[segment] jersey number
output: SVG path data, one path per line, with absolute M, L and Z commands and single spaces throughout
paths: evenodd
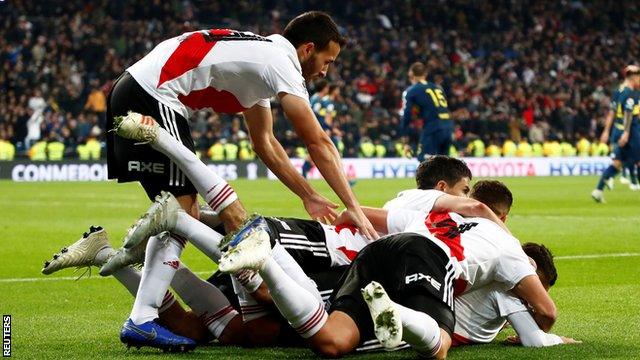
M 442 107 L 447 108 L 448 104 L 446 99 L 441 89 L 435 89 L 435 91 L 432 89 L 427 89 L 426 92 L 431 98 L 433 102 L 436 107 Z

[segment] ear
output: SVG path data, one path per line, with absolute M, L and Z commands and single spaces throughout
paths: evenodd
M 506 223 L 508 216 L 509 215 L 505 215 L 501 217 L 500 216 L 500 221 L 501 219 L 503 223 Z
M 300 50 L 305 59 L 309 57 L 313 52 L 315 49 L 315 44 L 312 42 L 306 42 L 308 43 L 301 44 L 299 47 Z
M 436 190 L 443 191 L 443 193 L 448 186 L 448 185 L 444 180 L 440 180 L 435 186 L 434 189 Z

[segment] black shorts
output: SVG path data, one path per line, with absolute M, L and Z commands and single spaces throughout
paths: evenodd
M 387 236 L 376 241 L 362 249 L 340 281 L 337 289 L 332 296 L 330 311 L 343 311 L 355 321 L 359 329 L 361 342 L 374 338 L 372 321 L 368 308 L 361 295 L 361 290 L 373 280 L 380 283 L 394 302 L 429 315 L 449 334 L 453 333 L 455 322 L 453 299 L 453 285 L 455 278 L 454 267 L 446 253 L 434 243 L 421 235 L 410 233 L 401 233 Z
M 108 178 L 124 182 L 139 181 L 151 200 L 162 191 L 170 191 L 174 196 L 197 194 L 196 190 L 190 181 L 180 169 L 165 155 L 155 150 L 150 145 L 135 145 L 135 141 L 123 138 L 112 132 L 107 132 L 107 154 Z M 110 131 L 113 127 L 113 117 L 125 115 L 130 111 L 136 112 L 153 117 L 157 123 L 190 150 L 194 152 L 194 145 L 188 121 L 183 117 L 155 99 L 142 88 L 129 73 L 125 72 L 116 81 L 108 96 L 107 103 L 107 120 L 106 129 Z
M 331 267 L 331 258 L 327 249 L 325 232 L 320 223 L 316 221 L 291 218 L 276 218 L 270 217 L 265 218 L 276 241 L 281 244 L 307 274 L 328 271 Z

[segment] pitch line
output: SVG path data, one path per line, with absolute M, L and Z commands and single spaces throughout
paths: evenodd
M 35 282 L 58 281 L 62 281 L 75 280 L 79 278 L 77 276 L 57 277 L 47 277 L 46 278 L 44 274 L 42 277 L 32 278 L 1 278 L 0 283 L 5 283 L 28 282 Z M 107 276 L 103 277 L 98 275 L 99 276 L 84 277 L 81 279 L 86 280 L 104 279 L 111 278 L 111 276 Z M 193 272 L 197 275 L 209 275 L 213 274 L 214 270 L 204 271 Z
M 640 253 L 614 253 L 610 254 L 602 254 L 580 255 L 559 256 L 555 256 L 553 260 L 566 260 L 589 259 L 624 257 L 633 257 L 640 256 Z M 48 277 L 26 278 L 6 278 L 0 279 L 0 283 L 32 282 L 61 281 L 76 280 L 78 277 L 71 277 Z M 110 278 L 110 276 L 105 277 L 96 276 L 82 278 L 90 280 L 95 279 L 103 279 Z M 212 274 L 213 270 L 208 271 L 193 272 L 198 275 L 203 275 Z

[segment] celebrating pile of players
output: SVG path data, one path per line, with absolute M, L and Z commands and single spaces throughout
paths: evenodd
M 558 276 L 551 253 L 542 243 L 519 243 L 505 224 L 514 199 L 508 188 L 499 181 L 482 180 L 470 187 L 471 173 L 463 161 L 445 156 L 430 156 L 448 147 L 453 129 L 442 89 L 426 81 L 422 63 L 411 67 L 412 87 L 404 94 L 405 106 L 422 109 L 424 119 L 435 119 L 422 138 L 421 162 L 416 173 L 416 189 L 403 190 L 381 208 L 362 206 L 354 195 L 342 169 L 338 151 L 312 109 L 305 84 L 324 77 L 346 43 L 332 19 L 325 13 L 312 11 L 297 16 L 279 34 L 263 37 L 249 32 L 215 29 L 186 33 L 158 44 L 149 54 L 127 69 L 116 81 L 108 97 L 108 176 L 121 182 L 139 181 L 153 205 L 128 231 L 120 249 L 111 247 L 105 228 L 94 227 L 47 262 L 41 272 L 47 275 L 68 267 L 98 266 L 102 276 L 114 276 L 135 298 L 132 309 L 121 330 L 119 339 L 128 346 L 148 346 L 170 351 L 187 351 L 204 344 L 252 346 L 305 346 L 321 356 L 337 357 L 355 352 L 412 348 L 424 357 L 445 358 L 451 346 L 491 342 L 508 321 L 518 334 L 508 341 L 526 346 L 547 346 L 577 342 L 550 332 L 559 311 L 547 292 Z M 205 108 L 224 113 L 243 113 L 254 151 L 279 180 L 299 197 L 311 220 L 248 213 L 235 192 L 231 186 L 196 157 L 188 121 L 193 112 Z M 318 193 L 292 165 L 274 133 L 269 101 L 275 97 L 308 150 L 309 159 L 345 206 L 344 210 Z M 216 263 L 218 271 L 206 281 L 191 271 L 179 258 L 189 242 Z M 640 74 L 636 68 L 628 70 L 628 76 Z M 626 110 L 620 110 L 626 127 Z M 328 88 L 327 97 L 339 89 Z M 198 194 L 207 205 L 199 206 Z M 331 121 L 330 109 L 323 121 Z M 175 300 L 177 295 L 189 309 Z M 409 122 L 409 109 L 403 122 Z

